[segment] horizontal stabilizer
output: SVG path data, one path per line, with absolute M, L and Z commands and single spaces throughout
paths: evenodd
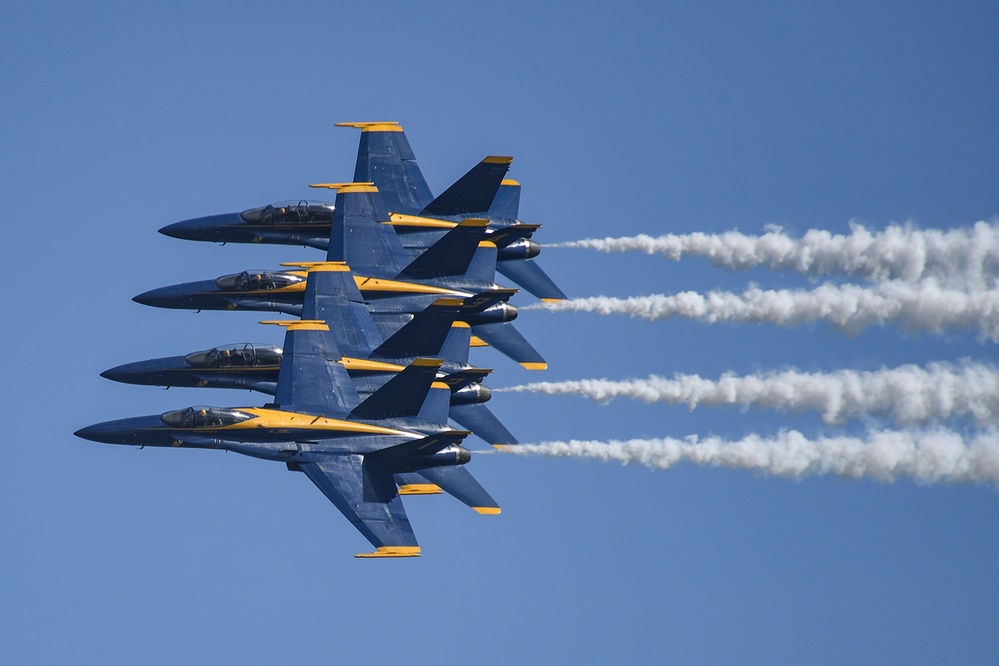
M 491 323 L 472 326 L 472 334 L 529 370 L 542 370 L 547 368 L 547 363 L 543 358 L 513 325 L 509 323 Z
M 421 211 L 419 215 L 436 216 L 453 216 L 485 212 L 489 210 L 512 161 L 512 157 L 490 156 L 485 158 L 429 204 Z
M 502 423 L 488 408 L 484 403 L 451 406 L 450 414 L 451 419 L 465 428 L 472 431 L 475 435 L 492 445 L 505 445 L 518 444 L 519 442 Z
M 416 360 L 392 378 L 353 409 L 350 413 L 350 418 L 365 419 L 378 419 L 402 417 L 414 417 L 419 414 L 434 381 L 442 362 L 438 360 L 421 358 Z
M 566 296 L 544 271 L 531 259 L 512 259 L 499 262 L 496 267 L 499 272 L 540 299 L 546 301 L 564 300 Z
M 422 469 L 418 473 L 428 481 L 438 486 L 444 491 L 482 514 L 500 514 L 500 506 L 464 467 L 456 466 L 444 466 Z
M 443 490 L 435 484 L 429 483 L 419 474 L 411 472 L 406 472 L 394 474 L 395 480 L 399 487 L 398 491 L 400 495 L 422 495 L 443 494 Z

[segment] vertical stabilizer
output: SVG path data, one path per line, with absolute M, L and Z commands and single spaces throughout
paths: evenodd
M 420 214 L 427 216 L 450 217 L 487 212 L 491 206 L 512 161 L 512 157 L 488 156 L 463 176 L 422 210 Z
M 504 179 L 497 191 L 488 212 L 491 219 L 498 220 L 507 220 L 514 223 L 518 218 L 519 213 L 521 190 L 521 185 L 516 180 L 508 179 Z

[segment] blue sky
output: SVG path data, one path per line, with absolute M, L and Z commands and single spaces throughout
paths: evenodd
M 89 423 L 197 404 L 260 405 L 257 394 L 119 386 L 98 376 L 112 365 L 238 341 L 280 342 L 253 314 L 157 311 L 129 300 L 149 288 L 322 255 L 309 249 L 188 244 L 155 233 L 172 221 L 316 195 L 307 183 L 350 179 L 358 136 L 333 121 L 401 120 L 432 189 L 438 193 L 487 153 L 515 156 L 511 176 L 523 183 L 522 219 L 543 224 L 542 242 L 637 234 L 820 229 L 846 233 L 851 219 L 874 229 L 910 221 L 922 228 L 962 228 L 999 215 L 997 8 L 989 3 L 770 3 L 752 8 L 743 3 L 381 3 L 168 3 L 157 5 L 45 2 L 1 9 L 0 200 L 9 218 L 2 256 L 8 275 L 6 427 L 0 476 L 0 660 L 13 663 L 344 662 L 405 659 L 408 663 L 525 662 L 992 663 L 999 648 L 999 496 L 994 487 L 809 477 L 802 481 L 683 463 L 665 471 L 574 459 L 478 456 L 469 468 L 504 508 L 500 517 L 480 517 L 447 497 L 415 497 L 406 503 L 425 555 L 416 561 L 370 562 L 351 558 L 368 545 L 310 483 L 278 465 L 212 451 L 135 450 L 78 440 L 71 432 Z M 530 373 L 489 350 L 476 357 L 498 387 L 542 379 L 625 378 L 680 372 L 712 377 L 790 368 L 824 372 L 948 361 L 995 362 L 995 346 L 962 329 L 927 335 L 885 325 L 850 337 L 820 322 L 794 328 L 524 311 L 517 325 L 551 363 L 547 373 Z M 498 393 L 490 406 L 522 441 L 773 434 L 792 427 L 812 436 L 864 433 L 880 421 L 828 426 L 814 413 L 698 408 Z M 760 269 L 733 273 L 704 261 L 550 248 L 540 262 L 571 297 L 815 286 L 804 277 Z

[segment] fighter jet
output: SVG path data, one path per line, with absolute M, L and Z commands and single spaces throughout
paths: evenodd
M 402 129 L 396 121 L 371 123 L 340 123 L 336 125 L 360 128 L 361 134 L 354 176 L 354 182 L 371 182 L 381 190 L 392 224 L 400 235 L 409 254 L 414 258 L 436 242 L 445 231 L 467 217 L 489 219 L 488 240 L 497 246 L 497 270 L 544 301 L 564 300 L 565 295 L 533 260 L 542 249 L 530 236 L 541 226 L 519 223 L 520 183 L 504 178 L 512 158 L 489 155 L 439 196 L 433 197 Z M 303 200 L 277 203 L 236 213 L 229 213 L 186 220 L 163 227 L 160 233 L 181 239 L 220 242 L 289 244 L 327 250 L 333 205 L 327 202 Z M 503 229 L 513 226 L 520 227 L 516 234 L 502 233 Z
M 484 514 L 499 514 L 499 506 L 462 466 L 471 460 L 471 452 L 459 445 L 469 432 L 450 429 L 446 424 L 449 389 L 435 380 L 440 361 L 420 358 L 362 402 L 327 334 L 329 326 L 318 320 L 273 322 L 287 327 L 282 363 L 273 404 L 246 408 L 194 407 L 155 415 L 110 421 L 83 428 L 74 434 L 93 441 L 127 445 L 223 449 L 262 459 L 284 462 L 289 470 L 303 472 L 376 548 L 357 557 L 410 557 L 421 553 L 397 489 L 396 476 L 416 473 Z
M 328 256 L 329 261 L 342 261 L 345 256 L 363 266 L 361 270 L 355 268 L 355 281 L 368 302 L 368 307 L 385 336 L 391 335 L 413 315 L 441 297 L 464 299 L 484 292 L 505 295 L 502 301 L 464 320 L 471 325 L 478 342 L 490 344 L 528 369 L 536 370 L 548 367 L 543 358 L 518 331 L 507 323 L 516 318 L 518 309 L 506 302 L 515 290 L 504 290 L 494 283 L 496 247 L 483 239 L 486 220 L 465 219 L 413 261 L 407 261 L 404 249 L 389 228 L 378 224 L 376 220 L 387 219 L 375 188 L 369 184 L 334 184 L 338 188 Z M 259 270 L 224 276 L 217 279 L 183 284 L 148 291 L 135 297 L 137 302 L 158 307 L 189 309 L 232 309 L 277 311 L 300 316 L 305 285 L 304 273 L 300 271 L 273 271 Z
M 520 223 L 518 219 L 521 186 L 517 181 L 504 179 L 487 208 L 455 185 L 435 199 L 423 176 L 403 129 L 398 122 L 346 122 L 336 126 L 359 128 L 361 132 L 353 182 L 372 182 L 382 192 L 385 206 L 393 215 L 393 222 L 402 234 L 413 233 L 414 229 L 433 230 L 432 223 L 425 222 L 426 217 L 456 222 L 469 217 L 487 217 L 490 227 L 497 230 Z M 557 301 L 567 297 L 532 259 L 540 253 L 541 247 L 528 235 L 514 243 L 501 247 L 498 256 L 497 270 L 542 300 Z M 413 251 L 428 247 L 435 236 L 416 234 L 406 241 Z
M 334 209 L 333 202 L 309 200 L 293 200 L 270 204 L 236 213 L 226 213 L 190 219 L 174 223 L 161 228 L 158 232 L 178 239 L 224 243 L 252 243 L 298 245 L 327 250 Z M 497 194 L 511 161 L 510 157 L 488 156 L 453 184 L 429 209 L 454 210 L 456 206 L 478 211 L 487 211 Z M 452 228 L 456 223 L 438 220 L 436 237 L 440 237 L 440 229 Z M 539 225 L 524 225 L 523 234 L 533 233 Z M 519 256 L 524 252 L 511 247 L 510 257 Z M 519 240 L 513 236 L 508 242 L 512 244 Z M 432 241 L 421 248 L 428 247 Z M 497 235 L 496 242 L 502 237 Z
M 480 382 L 493 371 L 469 366 L 468 356 L 471 334 L 469 325 L 459 320 L 488 308 L 496 297 L 485 295 L 464 300 L 438 299 L 387 339 L 378 329 L 348 268 L 337 264 L 317 264 L 309 268 L 302 314 L 304 319 L 325 321 L 331 328 L 330 336 L 345 356 L 342 361 L 362 398 L 376 391 L 392 377 L 418 358 L 431 356 L 443 360 L 437 378 L 451 388 L 449 416 L 489 443 L 497 445 L 518 443 L 513 436 L 483 403 L 490 399 L 491 391 Z M 247 343 L 221 346 L 206 351 L 127 364 L 106 371 L 101 375 L 112 380 L 145 385 L 225 388 L 244 388 L 274 395 L 283 351 L 271 345 Z

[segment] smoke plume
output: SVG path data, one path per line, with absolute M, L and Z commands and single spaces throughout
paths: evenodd
M 908 329 L 939 332 L 945 329 L 974 329 L 984 339 L 999 341 L 999 290 L 967 291 L 943 287 L 933 278 L 914 284 L 896 280 L 868 286 L 823 284 L 812 290 L 763 290 L 754 286 L 741 294 L 717 291 L 706 294 L 688 291 L 670 295 L 659 294 L 621 299 L 602 296 L 531 305 L 524 308 L 554 311 L 593 312 L 604 315 L 619 314 L 653 320 L 683 317 L 708 323 L 731 322 L 771 323 L 782 326 L 790 326 L 824 320 L 852 335 L 869 326 L 894 322 Z
M 933 363 L 924 368 L 912 364 L 875 371 L 841 370 L 829 373 L 814 373 L 790 370 L 741 376 L 729 372 L 714 380 L 686 374 L 675 374 L 670 378 L 655 375 L 625 380 L 587 379 L 553 382 L 540 382 L 494 389 L 495 392 L 529 392 L 550 395 L 570 395 L 584 397 L 605 404 L 619 397 L 651 403 L 682 404 L 692 410 L 699 406 L 737 405 L 745 408 L 756 407 L 793 412 L 807 410 L 820 412 L 825 423 L 838 424 L 850 418 L 882 417 L 903 425 L 915 425 L 955 418 L 969 418 L 980 425 L 998 424 L 999 420 L 999 371 L 993 366 L 967 362 L 960 365 Z
M 758 471 L 784 477 L 799 478 L 809 475 L 833 474 L 854 479 L 869 477 L 888 482 L 905 476 L 922 483 L 999 481 L 999 433 L 991 430 L 978 434 L 968 441 L 958 433 L 946 430 L 933 430 L 924 432 L 882 431 L 870 433 L 866 439 L 850 437 L 830 437 L 811 439 L 796 431 L 783 432 L 771 439 L 754 435 L 735 441 L 709 437 L 642 439 L 619 441 L 585 441 L 573 440 L 511 446 L 504 450 L 518 454 L 589 458 L 631 464 L 638 463 L 654 469 L 665 469 L 684 460 L 698 464 Z
M 661 255 L 671 260 L 679 260 L 684 254 L 704 257 L 717 266 L 740 271 L 763 265 L 775 270 L 791 271 L 814 277 L 837 274 L 852 276 L 871 281 L 901 280 L 914 283 L 931 276 L 952 285 L 982 288 L 994 283 L 999 264 L 999 222 L 980 221 L 971 227 L 948 230 L 919 230 L 908 226 L 891 225 L 881 231 L 873 232 L 857 224 L 851 225 L 851 234 L 845 235 L 812 228 L 800 238 L 791 237 L 775 227 L 759 237 L 734 231 L 717 234 L 696 233 L 592 239 L 549 245 L 553 247 L 589 248 L 605 252 L 642 252 Z

